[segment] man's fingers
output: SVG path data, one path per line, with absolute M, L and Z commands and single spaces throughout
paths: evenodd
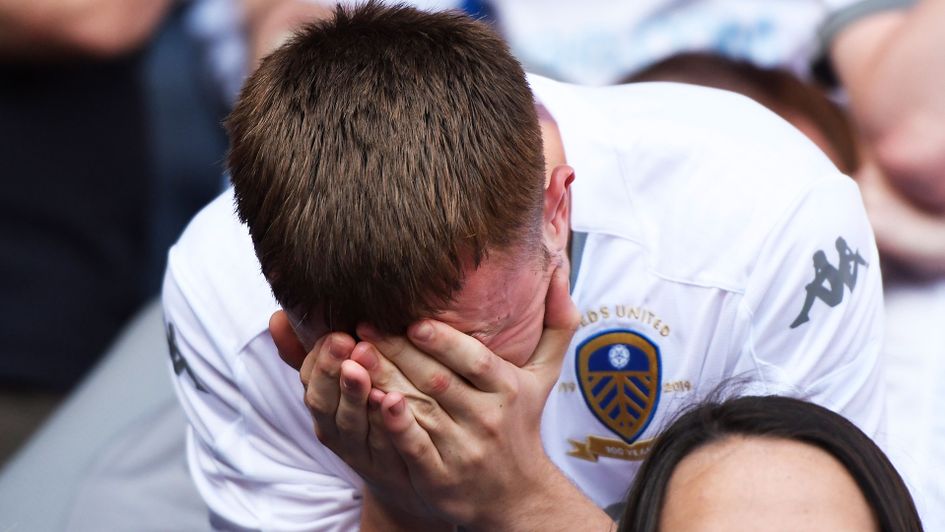
M 480 391 L 492 393 L 504 390 L 508 386 L 507 362 L 495 354 L 476 339 L 460 332 L 439 321 L 426 319 L 413 324 L 408 329 L 408 337 L 422 355 L 433 358 L 442 363 L 443 371 L 433 371 L 432 366 L 424 376 L 427 383 L 427 389 L 420 390 L 440 400 L 452 386 L 465 384 L 459 379 L 455 379 L 450 375 L 454 372 L 468 381 Z M 407 376 L 413 380 L 412 375 Z
M 414 345 L 406 337 L 384 336 L 372 328 L 365 326 L 360 326 L 357 333 L 377 346 L 379 363 L 376 369 L 372 371 L 372 379 L 377 374 L 375 386 L 388 391 L 396 390 L 409 394 L 414 389 L 449 408 L 451 404 L 465 400 L 471 390 L 467 383 L 457 376 L 456 372 L 438 361 L 441 357 L 462 359 L 471 355 L 466 351 L 443 353 L 430 351 L 423 346 L 419 347 Z M 486 351 L 489 355 L 494 356 L 487 349 L 472 338 L 456 331 L 443 324 L 439 324 L 454 335 L 470 341 L 473 347 Z M 400 382 L 387 365 L 395 365 L 397 370 L 411 385 L 405 389 L 406 383 Z M 454 348 L 468 349 L 470 347 L 451 344 L 439 348 L 447 351 Z
M 388 393 L 374 387 L 369 394 L 369 404 L 368 406 L 369 410 L 374 411 L 380 412 L 380 408 L 384 398 L 385 398 Z
M 386 394 L 381 404 L 381 411 L 385 429 L 394 447 L 406 463 L 407 469 L 411 471 L 412 476 L 419 476 L 423 478 L 437 478 L 442 472 L 443 464 L 442 459 L 430 436 L 418 423 L 407 404 L 406 398 L 397 392 Z
M 344 440 L 341 444 L 351 447 L 367 445 L 368 428 L 367 409 L 368 395 L 371 390 L 370 379 L 366 370 L 357 363 L 350 360 L 346 360 L 341 363 L 340 376 L 341 394 L 335 420 L 339 436 Z
M 300 380 L 307 389 L 312 373 L 312 371 L 320 353 L 322 353 L 324 343 L 328 338 L 328 334 L 318 339 L 312 349 L 305 358 L 299 371 Z
M 368 436 L 368 442 L 372 462 L 377 466 L 383 467 L 391 473 L 406 475 L 406 470 L 398 453 L 392 444 L 385 428 L 381 405 L 387 394 L 375 388 L 370 391 L 367 408 L 369 429 Z M 390 471 L 391 467 L 399 471 Z
M 404 356 L 410 357 L 410 351 L 414 347 L 403 337 L 383 334 L 371 325 L 363 323 L 357 326 L 357 333 L 359 337 L 375 345 L 378 350 L 382 353 L 384 358 L 391 362 L 398 367 L 402 364 L 400 359 Z
M 331 333 L 324 338 L 317 350 L 310 353 L 306 360 L 313 359 L 308 377 L 305 398 L 305 402 L 315 419 L 318 430 L 319 437 L 325 439 L 333 436 L 338 433 L 335 424 L 335 417 L 341 395 L 340 382 L 340 374 L 342 362 L 348 359 L 355 345 L 353 338 L 343 333 Z
M 370 342 L 359 342 L 359 348 L 352 352 L 351 359 L 359 364 L 368 371 L 372 380 L 372 386 L 380 391 L 385 390 L 389 387 L 394 378 L 391 374 L 391 368 L 384 365 L 385 360 Z
M 412 352 L 408 357 L 418 357 L 423 368 L 418 368 L 412 373 L 418 378 L 417 386 L 368 342 L 362 342 L 352 354 L 351 360 L 367 368 L 375 390 L 371 392 L 371 401 L 379 404 L 388 393 L 396 392 L 408 398 L 412 406 L 412 413 L 422 427 L 429 432 L 434 441 L 453 423 L 455 415 L 461 417 L 470 413 L 469 393 L 473 392 L 472 388 L 454 373 L 411 346 Z M 427 373 L 426 367 L 431 367 L 432 373 Z M 426 377 L 417 377 L 419 375 L 429 375 Z
M 402 371 L 382 354 L 374 344 L 368 341 L 364 341 L 358 344 L 358 348 L 352 354 L 352 360 L 358 363 L 368 371 L 374 388 L 385 393 L 395 391 L 408 395 L 421 394 L 417 388 Z
M 301 368 L 305 359 L 308 354 L 295 332 L 287 315 L 282 309 L 273 313 L 269 322 L 269 330 L 280 356 L 285 363 L 297 370 Z
M 524 367 L 536 374 L 547 384 L 548 390 L 553 386 L 560 372 L 560 368 L 564 355 L 579 324 L 581 317 L 569 295 L 569 272 L 567 267 L 559 267 L 553 272 L 546 298 L 544 329 L 538 345 L 535 351 Z
M 570 334 L 576 330 L 580 322 L 580 315 L 570 296 L 569 266 L 563 265 L 553 270 L 545 303 L 545 315 L 544 324 L 546 328 L 563 330 Z

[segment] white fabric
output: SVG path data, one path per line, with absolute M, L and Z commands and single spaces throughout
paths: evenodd
M 784 66 L 802 75 L 808 74 L 808 62 L 816 46 L 815 33 L 818 25 L 828 13 L 856 0 L 588 0 L 581 2 L 570 0 L 502 0 L 493 2 L 498 27 L 509 42 L 513 52 L 529 70 L 566 81 L 594 85 L 615 83 L 629 74 L 676 53 L 692 51 L 712 51 L 731 57 L 745 59 L 763 66 Z
M 237 221 L 233 212 L 232 189 L 203 209 L 171 251 L 163 294 L 166 318 L 175 331 L 177 346 L 206 392 L 200 391 L 184 371 L 174 381 L 190 424 L 188 428 L 188 459 L 198 489 L 213 513 L 236 525 L 250 529 L 347 531 L 355 528 L 359 518 L 359 478 L 314 438 L 312 421 L 303 404 L 298 374 L 281 362 L 267 330 L 268 318 L 278 308 L 261 273 L 246 228 Z
M 840 10 L 850 6 L 857 3 L 864 1 L 865 0 L 817 0 L 827 9 L 832 12 Z
M 668 414 L 730 378 L 748 378 L 755 389 L 804 397 L 846 415 L 869 434 L 876 434 L 882 423 L 882 393 L 878 353 L 882 338 L 882 300 L 879 261 L 855 184 L 832 167 L 826 158 L 800 133 L 753 102 L 731 93 L 664 83 L 602 88 L 578 88 L 532 77 L 533 89 L 558 122 L 563 134 L 567 157 L 576 170 L 571 228 L 589 233 L 573 298 L 585 318 L 564 363 L 561 382 L 576 382 L 573 347 L 599 331 L 625 329 L 636 331 L 658 344 L 662 355 L 662 384 L 690 381 L 692 390 L 663 394 L 657 416 L 641 436 L 642 441 L 656 435 Z M 543 421 L 544 442 L 549 455 L 602 507 L 621 501 L 637 464 L 615 464 L 612 458 L 593 462 L 575 460 L 566 454 L 575 447 L 567 440 L 586 441 L 588 436 L 614 437 L 607 428 L 589 415 L 582 394 L 560 384 L 549 400 Z M 804 304 L 805 285 L 813 280 L 812 254 L 823 249 L 836 265 L 835 239 L 841 235 L 870 265 L 862 270 L 854 291 L 834 309 L 818 301 L 811 309 L 811 322 L 789 329 Z M 650 320 L 616 317 L 618 305 L 642 307 L 655 316 Z
M 649 84 L 604 88 L 580 88 L 531 77 L 534 92 L 559 122 L 569 163 L 575 168 L 572 227 L 589 235 L 573 297 L 586 319 L 566 355 L 562 376 L 545 409 L 543 436 L 548 455 L 602 508 L 623 499 L 638 462 L 602 457 L 594 462 L 568 455 L 574 444 L 592 437 L 615 442 L 621 438 L 595 417 L 576 377 L 575 347 L 604 330 L 629 331 L 658 345 L 661 361 L 660 397 L 644 431 L 627 443 L 649 440 L 678 408 L 732 377 L 750 379 L 755 390 L 798 394 L 845 414 L 871 435 L 879 432 L 883 418 L 878 353 L 881 340 L 882 297 L 877 253 L 856 187 L 836 170 L 812 143 L 780 119 L 748 99 L 721 91 L 674 84 Z M 205 392 L 183 371 L 174 381 L 191 424 L 188 445 L 191 468 L 200 491 L 215 514 L 240 527 L 287 530 L 351 530 L 359 519 L 360 478 L 316 441 L 296 372 L 282 364 L 267 332 L 268 318 L 278 308 L 259 270 L 247 232 L 234 215 L 232 190 L 225 193 L 197 216 L 170 253 L 164 292 L 166 319 L 175 328 L 178 347 Z M 835 240 L 841 235 L 866 260 L 853 291 L 845 288 L 843 302 L 832 308 L 817 299 L 805 325 L 789 328 L 805 302 L 805 285 L 814 279 L 813 254 L 822 249 L 836 266 Z M 630 306 L 651 313 L 629 318 Z
M 912 492 L 921 512 L 925 529 L 931 531 L 945 530 L 945 483 L 942 479 L 942 466 L 945 462 L 945 416 L 941 407 L 945 396 L 945 314 L 945 279 L 923 282 L 898 279 L 887 284 L 885 292 L 887 321 L 887 335 L 884 348 L 884 356 L 888 369 L 886 373 L 888 404 L 889 453 L 897 467 L 911 485 Z
M 818 25 L 831 13 L 853 4 L 859 0 L 584 0 L 493 0 L 489 5 L 494 12 L 496 25 L 526 69 L 566 81 L 592 85 L 611 84 L 652 63 L 676 53 L 691 51 L 712 51 L 731 57 L 749 60 L 763 66 L 784 66 L 803 76 L 809 73 L 809 61 L 817 46 L 815 35 Z M 220 82 L 228 102 L 234 98 L 243 80 L 246 61 L 246 44 L 242 37 L 238 10 L 230 0 L 194 0 L 196 6 L 188 18 L 188 28 L 207 45 L 211 68 Z M 460 9 L 463 3 L 459 0 L 409 0 L 407 4 L 425 10 Z M 305 0 L 322 5 L 357 4 L 355 0 Z

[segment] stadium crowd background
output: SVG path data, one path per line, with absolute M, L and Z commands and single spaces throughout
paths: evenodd
M 0 317 L 0 463 L 5 462 L 94 366 L 135 313 L 156 297 L 167 251 L 191 216 L 227 184 L 222 167 L 227 142 L 221 125 L 247 72 L 301 23 L 330 13 L 327 4 L 290 0 L 92 0 L 73 2 L 53 1 L 0 1 L 0 151 L 7 191 L 0 196 Z M 942 2 L 870 2 L 869 14 L 850 22 L 850 2 L 778 0 L 758 1 L 716 0 L 677 2 L 465 1 L 412 1 L 424 8 L 459 8 L 495 23 L 527 70 L 568 82 L 601 85 L 632 79 L 670 79 L 717 86 L 747 93 L 807 132 L 860 186 L 883 257 L 887 308 L 886 353 L 888 450 L 922 506 L 945 508 L 945 486 L 935 473 L 945 464 L 945 416 L 937 406 L 945 394 L 945 189 L 945 127 L 929 134 L 926 123 L 945 123 L 945 41 L 934 30 L 945 26 Z M 895 70 L 832 69 L 826 57 L 878 45 L 878 54 L 896 54 L 903 41 L 939 41 L 938 53 L 900 59 Z M 897 42 L 871 43 L 869 34 L 888 24 L 903 25 Z M 824 100 L 806 115 L 796 110 L 799 92 Z M 661 71 L 657 63 L 681 52 L 709 53 L 671 63 Z M 904 122 L 890 134 L 877 125 L 900 118 Z M 861 87 L 860 74 L 877 83 L 869 92 Z M 724 68 L 734 68 L 733 79 L 718 80 Z M 826 126 L 815 119 L 826 114 L 837 117 Z M 768 79 L 751 85 L 740 76 Z

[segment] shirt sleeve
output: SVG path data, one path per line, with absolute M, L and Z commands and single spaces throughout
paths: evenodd
M 784 217 L 766 238 L 747 286 L 740 310 L 749 321 L 748 336 L 743 347 L 743 355 L 751 360 L 760 374 L 768 393 L 786 393 L 817 403 L 847 417 L 869 435 L 879 438 L 883 429 L 884 407 L 880 356 L 883 337 L 883 304 L 880 266 L 876 246 L 857 187 L 851 179 L 838 174 L 817 182 Z
M 210 523 L 216 528 L 230 530 L 302 530 L 357 531 L 361 504 L 361 479 L 316 439 L 297 374 L 282 363 L 265 329 L 241 346 L 220 316 L 227 306 L 207 296 L 209 291 L 198 283 L 188 282 L 186 271 L 176 265 L 173 249 L 162 290 L 166 328 L 171 354 L 171 374 L 179 400 L 188 419 L 187 438 L 188 461 L 194 482 L 210 509 Z

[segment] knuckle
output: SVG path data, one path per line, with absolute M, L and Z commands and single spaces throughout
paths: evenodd
M 485 452 L 483 448 L 480 447 L 476 447 L 468 452 L 467 461 L 467 467 L 473 470 L 480 470 L 488 466 L 491 458 L 489 454 Z
M 506 399 L 505 404 L 514 404 L 518 399 L 521 393 L 521 389 L 518 382 L 513 382 L 508 384 L 505 388 L 504 393 Z
M 480 416 L 480 429 L 482 434 L 490 439 L 494 439 L 503 433 L 501 429 L 503 416 L 497 409 L 487 409 L 482 412 Z
M 341 365 L 334 365 L 324 362 L 319 361 L 319 363 L 315 365 L 315 369 L 318 378 L 314 381 L 317 386 L 322 382 L 328 381 L 329 382 L 336 382 L 341 376 Z
M 308 387 L 305 393 L 304 400 L 305 405 L 313 414 L 320 415 L 329 415 L 333 413 L 325 397 L 317 390 L 313 387 Z
M 410 460 L 417 462 L 424 460 L 430 453 L 430 448 L 425 443 L 419 442 L 415 442 L 404 449 L 406 456 L 408 456 Z
M 369 436 L 368 445 L 373 455 L 383 456 L 389 454 L 390 446 L 387 438 L 373 430 L 370 437 Z
M 435 372 L 429 379 L 426 388 L 424 392 L 434 396 L 442 395 L 444 393 L 452 386 L 453 377 L 450 373 L 444 372 Z
M 353 426 L 348 422 L 342 419 L 336 420 L 336 426 L 338 434 L 342 436 L 351 434 L 353 431 Z
M 310 387 L 306 389 L 304 397 L 304 401 L 306 406 L 310 411 L 317 412 L 321 412 L 322 408 L 320 404 L 320 397 L 318 393 Z
M 524 390 L 522 388 L 522 381 L 513 378 L 505 381 L 505 386 L 503 389 L 505 397 L 503 404 L 507 405 L 515 403 Z
M 340 434 L 350 434 L 354 433 L 359 429 L 359 425 L 356 419 L 347 413 L 343 413 L 337 417 L 335 421 L 335 425 Z
M 412 398 L 410 403 L 413 414 L 421 426 L 428 431 L 436 429 L 441 411 L 437 403 L 425 397 L 423 398 Z
M 493 373 L 496 363 L 495 354 L 483 352 L 478 355 L 472 362 L 470 369 L 470 376 L 477 378 L 483 378 Z
M 315 365 L 315 370 L 322 378 L 337 379 L 340 373 L 340 364 L 333 363 L 328 355 L 323 357 L 319 357 Z

